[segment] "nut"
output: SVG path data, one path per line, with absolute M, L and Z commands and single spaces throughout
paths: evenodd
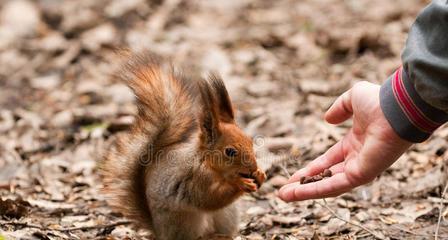
M 324 170 L 324 171 L 316 175 L 312 176 L 303 176 L 300 178 L 300 182 L 301 184 L 305 184 L 322 180 L 322 179 L 327 178 L 332 176 L 332 174 L 331 170 L 327 169 Z
M 300 183 L 303 184 L 306 178 L 307 177 L 303 176 L 300 178 Z
M 305 184 L 309 183 L 314 182 L 313 177 L 307 176 L 306 178 L 305 176 L 305 180 L 304 178 L 303 184 Z
M 332 175 L 332 173 L 330 169 L 325 169 L 322 173 L 323 177 L 331 177 Z
M 320 175 L 317 175 L 313 176 L 313 181 L 319 181 L 323 179 L 323 176 L 319 174 Z

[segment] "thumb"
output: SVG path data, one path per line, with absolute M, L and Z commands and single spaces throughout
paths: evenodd
M 351 101 L 352 93 L 352 89 L 350 89 L 337 98 L 336 100 L 326 113 L 325 116 L 325 120 L 329 123 L 334 124 L 338 124 L 343 122 L 352 116 L 353 112 Z

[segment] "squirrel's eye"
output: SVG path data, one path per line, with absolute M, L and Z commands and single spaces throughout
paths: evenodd
M 225 151 L 226 156 L 231 157 L 235 157 L 238 153 L 238 151 L 236 149 L 232 148 L 226 148 Z

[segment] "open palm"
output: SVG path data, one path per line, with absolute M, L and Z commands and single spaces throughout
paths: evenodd
M 325 115 L 326 121 L 332 124 L 338 124 L 353 116 L 353 126 L 345 136 L 325 153 L 310 163 L 304 168 L 298 171 L 290 178 L 288 183 L 280 189 L 279 196 L 286 201 L 294 201 L 337 196 L 356 187 L 371 181 L 382 172 L 396 161 L 411 144 L 398 136 L 391 127 L 382 112 L 380 107 L 379 96 L 380 86 L 366 82 L 361 82 L 339 97 Z M 297 181 L 303 176 L 312 176 L 320 173 L 326 169 L 331 169 L 333 176 L 317 182 L 301 184 Z

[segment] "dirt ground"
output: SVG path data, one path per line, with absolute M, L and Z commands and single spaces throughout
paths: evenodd
M 123 83 L 111 77 L 119 62 L 115 49 L 125 47 L 138 51 L 147 49 L 201 72 L 216 71 L 222 75 L 238 111 L 238 123 L 254 138 L 259 161 L 268 174 L 268 179 L 258 193 L 242 196 L 239 239 L 433 239 L 438 226 L 438 239 L 448 239 L 448 199 L 440 197 L 447 182 L 448 128 L 441 127 L 427 142 L 412 147 L 400 160 L 372 183 L 336 198 L 287 204 L 276 197 L 275 192 L 286 182 L 287 176 L 323 152 L 343 136 L 352 123 L 333 126 L 325 123 L 322 116 L 336 97 L 358 81 L 383 82 L 400 64 L 400 53 L 404 45 L 406 34 L 416 15 L 429 2 L 420 0 L 296 0 L 259 1 L 253 0 L 200 1 L 178 0 L 35 0 L 0 0 L 0 239 L 153 239 L 149 233 L 137 229 L 118 213 L 111 210 L 100 193 L 101 183 L 97 173 L 97 161 L 103 148 L 116 133 L 126 130 L 132 122 L 136 109 L 133 103 L 133 96 Z

